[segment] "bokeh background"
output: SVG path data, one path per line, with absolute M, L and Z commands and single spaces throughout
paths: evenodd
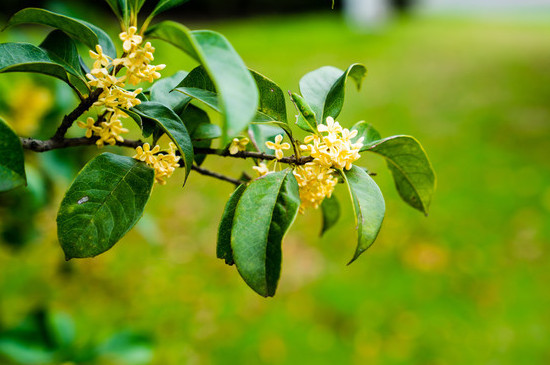
M 155 189 L 140 224 L 111 250 L 95 258 L 65 262 L 56 238 L 55 215 L 63 193 L 87 158 L 99 152 L 94 148 L 27 154 L 29 187 L 0 195 L 0 352 L 0 363 L 48 363 L 39 356 L 62 340 L 61 359 L 74 360 L 88 350 L 101 356 L 87 363 L 123 364 L 550 364 L 550 91 L 550 13 L 545 1 L 489 2 L 481 8 L 473 2 L 431 1 L 394 13 L 384 6 L 375 14 L 346 20 L 341 3 L 332 11 L 330 1 L 192 1 L 169 15 L 194 29 L 207 28 L 224 33 L 249 66 L 276 81 L 283 90 L 297 91 L 300 76 L 325 64 L 345 69 L 350 63 L 363 62 L 370 72 L 360 93 L 350 86 L 339 122 L 348 127 L 361 119 L 373 123 L 383 136 L 409 134 L 419 138 L 430 157 L 438 177 L 438 185 L 428 218 L 401 202 L 382 159 L 365 154 L 360 163 L 375 172 L 387 204 L 386 218 L 377 243 L 354 264 L 346 266 L 355 248 L 354 220 L 348 203 L 337 226 L 320 239 L 320 211 L 300 215 L 283 243 L 283 271 L 276 297 L 264 300 L 246 286 L 235 270 L 215 258 L 216 227 L 233 186 L 192 173 L 183 190 L 181 173 Z M 0 74 L 0 115 L 22 135 L 46 139 L 75 101 L 68 87 L 37 75 Z M 99 23 L 117 36 L 116 22 L 102 2 L 47 2 L 46 7 Z M 195 66 L 179 51 L 157 41 L 156 61 L 167 64 L 163 76 Z M 0 41 L 38 41 L 46 35 L 44 27 L 14 28 L 0 34 Z M 209 156 L 203 166 L 235 176 L 251 167 L 247 163 Z M 18 7 L 40 3 L 3 1 L 1 16 L 3 21 Z M 347 193 L 339 187 L 335 194 L 345 203 Z

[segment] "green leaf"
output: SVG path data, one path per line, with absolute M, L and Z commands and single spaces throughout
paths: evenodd
M 122 331 L 114 335 L 98 347 L 96 352 L 100 354 L 100 359 L 106 359 L 103 361 L 97 361 L 98 363 L 121 364 L 150 364 L 154 355 L 152 339 L 147 336 L 142 335 L 126 331 Z
M 218 112 L 221 112 L 218 102 L 218 97 L 216 93 L 207 90 L 196 88 L 183 87 L 179 87 L 175 90 L 189 97 L 190 98 L 195 99 L 199 101 L 203 104 Z
M 259 91 L 259 101 L 258 112 L 255 121 L 279 121 L 287 124 L 287 117 L 284 93 L 278 85 L 266 77 L 254 71 L 251 71 Z
M 71 317 L 64 313 L 58 312 L 49 312 L 46 318 L 50 335 L 55 342 L 58 347 L 64 348 L 71 346 L 74 342 L 76 335 L 75 325 Z
M 55 77 L 63 81 L 80 92 L 86 92 L 88 89 L 86 82 L 78 72 L 73 75 L 71 67 L 61 60 L 56 56 L 57 61 L 53 60 L 45 50 L 28 43 L 5 43 L 0 45 L 0 73 L 11 72 L 30 72 L 39 73 Z
M 258 90 L 255 82 L 251 74 L 240 57 L 227 40 L 221 34 L 207 30 L 191 32 L 181 24 L 166 21 L 158 24 L 151 28 L 146 34 L 150 37 L 164 40 L 179 48 L 195 59 L 204 67 L 215 86 L 218 96 L 221 112 L 224 119 L 222 126 L 223 135 L 222 140 L 225 145 L 232 137 L 239 134 L 252 120 L 256 114 L 258 102 Z
M 193 140 L 206 140 L 218 138 L 221 136 L 221 129 L 217 125 L 209 123 L 205 123 L 198 125 L 198 126 L 194 133 L 192 137 Z
M 6 337 L 4 338 L 0 337 L 0 358 L 11 360 L 18 364 L 46 364 L 54 362 L 55 356 L 54 352 L 50 349 L 38 344 L 30 343 L 24 339 L 12 338 Z
M 130 6 L 133 12 L 135 12 L 135 14 L 138 14 L 142 7 L 145 1 L 146 0 L 130 0 Z
M 126 0 L 105 0 L 111 8 L 113 12 L 117 17 L 121 23 L 126 25 L 128 24 L 124 21 L 129 19 L 129 8 Z
M 350 264 L 354 261 L 373 244 L 380 230 L 384 218 L 385 210 L 385 201 L 379 188 L 372 178 L 361 168 L 353 165 L 350 170 L 345 171 L 343 175 L 349 189 L 353 203 L 355 213 L 358 232 L 358 244 L 354 256 L 348 264 Z
M 59 29 L 63 31 L 72 38 L 81 42 L 91 49 L 95 49 L 95 45 L 99 43 L 97 34 L 88 26 L 81 21 L 70 17 L 43 9 L 35 8 L 26 8 L 18 12 L 11 17 L 4 29 L 15 25 L 33 23 L 47 25 Z
M 322 236 L 325 232 L 334 226 L 338 220 L 341 212 L 340 205 L 335 195 L 333 195 L 329 198 L 325 198 L 321 204 L 322 215 L 323 221 L 322 227 L 320 235 Z
M 184 161 L 186 172 L 185 180 L 186 180 L 191 170 L 194 154 L 191 139 L 185 126 L 179 117 L 169 108 L 162 104 L 155 102 L 144 102 L 131 109 L 140 115 L 144 124 L 147 122 L 152 123 L 162 129 L 176 145 Z
M 413 136 L 399 135 L 386 138 L 372 143 L 363 147 L 360 151 L 368 151 L 376 153 L 386 158 L 388 167 L 392 173 L 396 187 L 402 199 L 414 208 L 423 212 L 427 215 L 434 191 L 435 191 L 436 179 L 434 171 L 425 151 L 419 142 Z
M 0 192 L 7 191 L 26 184 L 26 180 L 23 149 L 19 138 L 11 128 L 0 118 L 0 154 L 3 158 L 0 158 Z
M 179 115 L 186 126 L 186 127 L 191 137 L 193 144 L 194 148 L 210 148 L 212 141 L 210 140 L 196 140 L 197 133 L 200 132 L 201 126 L 206 125 L 211 125 L 211 121 L 206 112 L 198 108 L 193 105 L 187 105 L 186 109 Z M 201 154 L 195 154 L 194 157 L 195 162 L 200 166 L 205 160 L 207 155 Z
M 313 71 L 305 75 L 300 81 L 300 91 L 302 95 L 316 115 L 318 123 L 325 123 L 326 118 L 330 116 L 336 118 L 341 112 L 344 102 L 346 82 L 349 76 L 355 81 L 358 90 L 360 90 L 361 84 L 366 75 L 367 71 L 363 65 L 359 64 L 352 64 L 345 72 L 339 69 L 331 66 L 326 66 Z
M 371 124 L 364 121 L 360 121 L 353 126 L 350 130 L 357 130 L 358 132 L 357 136 L 352 139 L 352 142 L 354 143 L 363 136 L 363 142 L 362 142 L 364 146 L 382 138 L 379 133 Z
M 58 30 L 53 30 L 40 45 L 40 48 L 45 49 L 51 59 L 58 63 L 63 64 L 69 72 L 75 75 L 83 75 L 81 70 L 78 51 L 74 41 L 62 31 Z
M 189 74 L 184 71 L 179 71 L 173 75 L 156 81 L 150 89 L 150 95 L 151 101 L 155 101 L 163 104 L 173 110 L 177 114 L 181 113 L 190 100 L 190 97 L 185 96 L 177 92 L 170 92 Z
M 219 226 L 216 252 L 217 258 L 224 259 L 226 264 L 233 265 L 234 261 L 231 246 L 231 235 L 236 207 L 247 186 L 243 184 L 237 187 L 230 197 L 225 206 Z
M 117 53 L 116 48 L 112 40 L 108 34 L 102 29 L 88 22 L 81 20 L 77 20 L 81 23 L 88 27 L 97 35 L 98 39 L 98 44 L 101 45 L 104 54 L 105 54 L 113 59 L 117 57 Z M 95 50 L 95 46 L 91 49 Z
M 159 1 L 156 6 L 148 17 L 149 18 L 151 19 L 157 15 L 161 13 L 174 7 L 180 6 L 181 5 L 185 3 L 190 0 L 159 0 Z
M 77 176 L 63 198 L 57 217 L 58 237 L 67 259 L 92 257 L 107 251 L 127 233 L 137 222 L 141 216 L 145 205 L 150 195 L 154 180 L 154 170 L 143 163 L 129 157 L 107 153 L 103 153 L 87 163 Z
M 313 133 L 317 133 L 317 125 L 315 113 L 305 100 L 299 95 L 295 93 L 290 93 L 291 98 L 298 113 L 296 121 L 296 125 L 300 128 L 308 132 Z
M 281 244 L 284 236 L 296 217 L 300 203 L 298 185 L 290 168 L 280 172 L 271 173 L 252 182 L 243 194 L 236 207 L 231 235 L 231 245 L 234 261 L 240 274 L 248 285 L 259 294 L 265 297 L 274 296 L 280 275 L 281 263 Z
M 288 125 L 282 122 L 277 122 L 276 121 L 277 125 L 273 125 L 266 123 L 254 123 L 249 126 L 249 130 L 252 134 L 261 152 L 272 155 L 276 152 L 272 149 L 267 148 L 265 143 L 268 141 L 274 142 L 277 135 L 281 134 L 281 129 L 280 125 L 285 125 L 288 129 Z
M 286 109 L 284 95 L 281 89 L 272 81 L 254 71 L 250 71 L 254 77 L 260 93 L 258 110 L 253 122 L 279 121 L 287 124 Z M 216 87 L 203 67 L 199 66 L 190 72 L 181 82 L 175 90 L 180 92 L 190 98 L 193 98 L 211 108 L 217 112 L 223 113 L 219 103 L 219 98 L 216 91 Z

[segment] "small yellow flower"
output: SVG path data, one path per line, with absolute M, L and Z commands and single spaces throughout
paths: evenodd
M 102 67 L 102 66 L 107 67 L 109 64 L 109 59 L 103 52 L 101 45 L 97 44 L 99 45 L 96 45 L 96 49 L 97 53 L 92 51 L 92 50 L 89 51 L 90 57 L 95 60 L 96 60 L 93 65 L 93 69 L 98 69 Z
M 77 121 L 77 125 L 81 128 L 86 129 L 86 135 L 85 133 L 86 138 L 91 138 L 94 132 L 95 124 L 94 126 L 95 122 L 94 118 L 88 117 L 86 123 L 85 123 L 81 121 Z
M 268 141 L 265 143 L 268 148 L 275 150 L 275 155 L 278 160 L 282 159 L 284 155 L 283 150 L 287 150 L 291 147 L 289 143 L 281 143 L 284 137 L 280 134 L 275 137 L 275 143 Z
M 332 134 L 334 134 L 342 132 L 342 128 L 339 123 L 335 121 L 332 117 L 327 117 L 326 121 L 326 125 L 322 124 L 318 125 L 317 130 L 320 132 L 328 132 Z
M 156 159 L 155 154 L 159 152 L 160 150 L 160 146 L 156 145 L 151 151 L 151 145 L 150 147 L 149 143 L 144 143 L 143 147 L 139 146 L 136 149 L 136 155 L 133 156 L 133 158 L 147 163 L 148 164 L 153 165 L 156 161 Z
M 257 172 L 259 177 L 265 176 L 271 172 L 267 166 L 264 162 L 263 162 L 256 166 L 251 167 Z
M 137 32 L 137 27 L 133 26 L 130 26 L 127 32 L 122 32 L 119 34 L 119 38 L 124 42 L 123 44 L 123 48 L 125 52 L 130 52 L 133 47 L 138 45 L 142 43 L 142 38 L 141 36 L 136 34 Z
M 240 151 L 245 151 L 247 146 L 249 142 L 249 139 L 245 137 L 241 138 L 234 138 L 231 143 L 229 147 L 229 153 L 233 155 L 238 153 Z

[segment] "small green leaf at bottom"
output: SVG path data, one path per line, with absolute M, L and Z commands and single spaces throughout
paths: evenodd
M 265 297 L 271 296 L 275 294 L 280 275 L 282 254 L 281 245 L 284 236 L 296 217 L 300 203 L 298 184 L 291 170 L 287 169 L 280 172 L 271 173 L 252 182 L 244 192 L 236 207 L 231 235 L 231 246 L 236 267 L 244 280 L 254 291 Z
M 145 205 L 149 198 L 154 180 L 154 170 L 143 163 L 129 157 L 107 153 L 103 153 L 92 160 L 81 170 L 66 193 L 59 210 L 57 220 L 58 238 L 67 259 L 93 257 L 108 250 L 126 234 L 137 222 L 141 218 Z
M 231 234 L 235 212 L 235 210 L 240 199 L 247 186 L 243 184 L 236 188 L 236 189 L 232 194 L 227 202 L 222 216 L 218 230 L 218 234 L 216 254 L 218 259 L 224 259 L 226 264 L 233 265 L 234 261 L 231 246 Z
M 326 231 L 334 226 L 338 220 L 341 212 L 340 205 L 335 195 L 333 195 L 329 198 L 325 198 L 322 203 L 321 207 L 323 222 L 321 231 L 320 236 L 322 236 Z

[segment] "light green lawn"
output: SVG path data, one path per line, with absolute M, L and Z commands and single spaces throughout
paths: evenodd
M 72 274 L 64 277 L 57 272 L 62 255 L 55 239 L 54 208 L 43 217 L 45 241 L 14 255 L 0 249 L 0 309 L 5 322 L 16 323 L 32 307 L 41 301 L 75 316 L 83 338 L 99 338 L 124 326 L 151 333 L 156 339 L 155 364 L 521 364 L 544 364 L 550 362 L 550 298 L 549 283 L 550 203 L 550 26 L 526 22 L 412 18 L 398 21 L 379 34 L 362 35 L 350 32 L 337 15 L 327 14 L 302 17 L 262 18 L 207 25 L 225 34 L 250 67 L 269 76 L 285 90 L 295 90 L 302 74 L 327 64 L 343 68 L 354 62 L 364 63 L 370 71 L 360 94 L 349 86 L 344 112 L 338 119 L 345 127 L 364 119 L 374 124 L 383 135 L 412 134 L 424 144 L 438 176 L 438 187 L 428 219 L 401 202 L 381 159 L 368 155 L 359 162 L 380 174 L 376 179 L 387 199 L 387 215 L 378 240 L 353 266 L 345 266 L 355 247 L 354 221 L 348 208 L 339 224 L 322 239 L 317 238 L 321 220 L 317 211 L 299 217 L 284 243 L 284 265 L 278 293 L 274 299 L 263 299 L 248 289 L 233 268 L 214 258 L 217 224 L 231 186 L 193 174 L 182 191 L 180 175 L 164 187 L 156 187 L 146 213 L 159 224 L 158 244 L 148 243 L 136 229 L 110 251 L 94 259 L 71 262 Z M 157 42 L 158 61 L 168 64 L 164 76 L 191 64 L 183 62 L 183 54 Z M 204 166 L 237 176 L 248 164 L 211 157 Z M 335 193 L 346 203 L 345 190 Z

